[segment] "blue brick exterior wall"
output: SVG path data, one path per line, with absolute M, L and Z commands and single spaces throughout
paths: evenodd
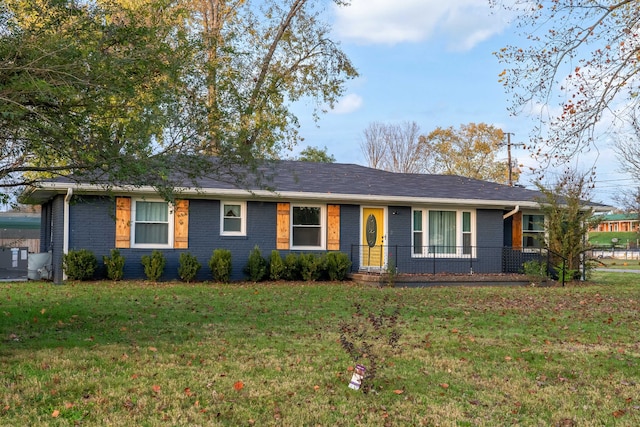
M 422 258 L 412 257 L 411 251 L 412 239 L 412 214 L 411 207 L 405 206 L 389 206 L 388 211 L 388 243 L 389 247 L 388 260 L 394 260 L 396 266 L 400 272 L 417 273 L 468 273 L 472 271 L 479 273 L 498 273 L 502 271 L 502 255 L 503 223 L 501 210 L 476 210 L 476 235 L 477 257 L 471 259 L 463 258 L 429 257 Z
M 340 205 L 340 251 L 349 255 L 352 262 L 351 270 L 356 271 L 359 269 L 359 256 L 358 247 L 352 245 L 358 245 L 360 237 L 360 205 Z
M 478 257 L 478 263 L 474 265 L 474 271 L 480 273 L 498 273 L 502 272 L 502 251 L 504 236 L 504 231 L 503 210 L 478 209 L 476 213 L 477 227 L 476 225 L 477 235 Z
M 208 262 L 214 250 L 218 248 L 230 249 L 232 255 L 232 281 L 245 279 L 244 270 L 250 251 L 258 244 L 264 258 L 268 258 L 272 250 L 276 249 L 277 202 L 247 201 L 247 236 L 220 236 L 220 200 L 189 200 L 189 234 L 188 249 L 175 249 L 163 250 L 167 262 L 162 280 L 173 280 L 178 278 L 179 257 L 182 252 L 194 254 L 202 266 L 196 280 L 212 280 Z M 504 227 L 501 210 L 476 210 L 476 243 L 478 247 L 478 256 L 471 267 L 468 259 L 424 258 L 413 258 L 411 254 L 412 228 L 411 206 L 390 206 L 387 210 L 387 235 L 385 244 L 390 245 L 389 257 L 397 257 L 396 264 L 403 271 L 430 273 L 468 273 L 472 267 L 475 272 L 497 273 L 501 271 L 501 259 L 499 254 L 490 253 L 481 248 L 495 247 L 497 251 L 501 251 L 504 235 Z M 107 197 L 83 196 L 74 198 L 70 206 L 70 231 L 69 250 L 88 249 L 95 254 L 101 266 L 103 256 L 108 255 L 115 246 L 115 199 Z M 41 235 L 42 250 L 53 249 L 54 279 L 58 283 L 62 281 L 63 217 L 64 197 L 59 196 L 44 205 Z M 361 219 L 361 206 L 346 204 L 340 207 L 340 251 L 350 255 L 353 263 L 352 272 L 359 269 L 359 254 Z M 142 255 L 151 255 L 152 249 L 127 248 L 119 251 L 125 258 L 125 279 L 142 279 L 146 278 L 141 261 Z M 53 233 L 47 228 L 48 224 L 53 224 Z M 104 277 L 105 273 L 101 267 L 99 276 Z M 279 251 L 283 257 L 290 251 Z M 396 246 L 403 249 L 392 249 Z
M 195 256 L 202 266 L 197 277 L 198 280 L 208 280 L 212 278 L 208 263 L 214 249 L 221 248 L 229 249 L 232 254 L 232 279 L 237 280 L 245 278 L 243 271 L 251 250 L 258 244 L 264 258 L 268 257 L 276 242 L 276 203 L 266 202 L 247 202 L 247 236 L 220 236 L 220 202 L 216 200 L 189 200 L 189 236 L 188 249 L 173 249 L 163 250 L 166 261 L 165 272 L 160 280 L 170 280 L 177 279 L 180 253 L 188 252 Z M 75 197 L 70 207 L 70 250 L 89 249 L 95 254 L 102 268 L 102 256 L 108 256 L 115 245 L 115 203 L 113 199 L 101 197 Z M 144 268 L 141 263 L 142 256 L 151 254 L 153 249 L 123 248 L 119 252 L 125 259 L 124 276 L 130 279 L 145 279 Z M 98 275 L 102 278 L 106 274 L 101 267 Z

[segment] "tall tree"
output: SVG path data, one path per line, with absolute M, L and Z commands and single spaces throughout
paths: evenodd
M 387 151 L 387 147 L 385 133 L 387 125 L 380 122 L 372 122 L 364 129 L 362 138 L 360 142 L 360 147 L 366 162 L 369 167 L 377 169 L 383 169 L 383 164 Z
M 280 149 L 298 143 L 297 121 L 290 104 L 303 98 L 316 103 L 315 118 L 343 94 L 345 80 L 357 74 L 349 59 L 329 37 L 329 27 L 320 19 L 325 0 L 292 0 L 284 1 L 212 0 L 158 1 L 98 0 L 94 2 L 43 0 L 7 0 L 0 5 L 0 185 L 6 188 L 39 180 L 42 172 L 78 176 L 85 170 L 103 182 L 127 182 L 171 188 L 170 171 L 183 171 L 182 179 L 229 171 L 238 163 L 246 164 L 257 158 L 276 156 Z M 215 154 L 222 171 L 196 154 L 203 153 Z M 341 6 L 345 1 L 333 0 Z
M 200 83 L 206 90 L 202 95 L 209 112 L 208 117 L 211 138 L 204 143 L 203 150 L 221 155 L 230 152 L 250 152 L 252 157 L 274 157 L 284 148 L 289 148 L 299 142 L 300 138 L 297 132 L 298 120 L 290 108 L 290 103 L 305 98 L 315 102 L 314 118 L 325 108 L 333 106 L 343 93 L 345 80 L 358 75 L 350 61 L 330 37 L 330 29 L 321 19 L 322 7 L 327 0 L 298 0 L 253 2 L 246 0 L 190 0 L 192 7 L 191 19 L 187 28 L 194 28 L 202 49 L 202 62 L 199 77 Z M 343 0 L 332 0 L 340 6 L 348 3 Z
M 122 6 L 114 3 L 37 0 L 25 1 L 5 0 L 0 7 L 0 171 L 0 186 L 6 188 L 23 185 L 53 174 L 88 174 L 110 181 L 129 178 L 153 184 L 150 171 L 162 172 L 164 162 L 158 162 L 163 156 L 180 151 L 192 135 L 202 133 L 195 119 L 186 120 L 194 110 L 189 89 L 181 79 L 185 64 L 191 63 L 188 40 L 174 31 L 173 14 L 162 13 L 165 2 L 154 2 L 153 7 L 144 3 Z
M 620 168 L 624 171 L 630 173 L 636 180 L 640 180 L 640 120 L 635 112 L 629 116 L 632 132 L 624 135 L 619 135 L 616 139 L 616 149 L 620 163 Z
M 482 123 L 472 123 L 465 125 L 461 125 L 459 129 L 449 128 L 437 128 L 425 136 L 421 137 L 421 142 L 433 161 L 429 164 L 428 173 L 448 174 L 459 175 L 477 179 L 486 180 L 505 184 L 509 183 L 509 168 L 512 168 L 511 174 L 513 181 L 517 181 L 519 174 L 519 170 L 508 164 L 508 161 L 498 160 L 497 155 L 504 143 L 504 132 L 496 127 Z
M 640 3 L 636 1 L 555 0 L 551 2 L 520 0 L 513 1 L 491 0 L 494 5 L 503 7 L 516 14 L 515 21 L 524 42 L 505 47 L 495 54 L 507 67 L 500 77 L 508 93 L 513 94 L 511 112 L 518 114 L 525 110 L 542 110 L 539 123 L 532 136 L 532 151 L 543 164 L 562 164 L 580 152 L 594 147 L 599 124 L 606 128 L 617 121 L 626 122 L 629 111 L 637 111 L 640 106 L 639 54 L 640 34 L 637 30 L 640 23 Z
M 589 207 L 586 201 L 590 198 L 590 192 L 592 188 L 588 174 L 580 173 L 574 170 L 565 170 L 561 177 L 553 184 L 546 186 L 539 181 L 535 183 L 543 195 L 539 201 L 541 208 L 545 214 L 546 246 L 552 251 L 551 255 L 554 259 L 554 265 L 560 266 L 564 260 L 567 273 L 571 271 L 574 277 L 578 277 L 580 272 L 581 256 L 588 247 L 587 233 L 591 227 L 590 221 L 593 217 L 593 209 Z
M 424 146 L 420 142 L 420 127 L 414 122 L 405 122 L 398 124 L 385 124 L 378 122 L 372 122 L 363 132 L 363 138 L 360 144 L 361 149 L 369 167 L 395 172 L 410 173 L 424 173 L 426 161 Z

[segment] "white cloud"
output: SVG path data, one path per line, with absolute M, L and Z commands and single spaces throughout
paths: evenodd
M 348 114 L 358 110 L 363 104 L 363 99 L 359 95 L 351 93 L 341 98 L 331 111 L 331 113 L 338 114 Z
M 382 44 L 393 45 L 405 42 L 419 42 L 438 37 L 444 37 L 446 45 L 452 50 L 469 50 L 479 43 L 502 31 L 508 25 L 506 17 L 499 14 L 499 9 L 491 10 L 486 0 L 352 0 L 351 6 L 335 8 L 336 15 L 335 28 L 341 38 L 363 44 Z

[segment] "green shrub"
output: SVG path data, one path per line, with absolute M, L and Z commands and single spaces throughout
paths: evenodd
M 573 280 L 579 277 L 579 270 L 566 268 L 564 261 L 563 263 L 558 266 L 554 267 L 555 270 L 558 276 L 558 281 L 565 283 Z
M 231 251 L 226 249 L 217 249 L 213 251 L 213 252 L 211 257 L 209 261 L 209 266 L 211 270 L 214 280 L 220 282 L 225 283 L 229 282 L 231 274 L 232 268 L 231 257 L 232 259 Z
M 112 280 L 117 281 L 122 279 L 124 274 L 124 269 L 125 259 L 120 253 L 118 249 L 111 249 L 110 256 L 103 256 L 103 262 L 106 268 L 107 277 Z
M 166 260 L 163 253 L 155 249 L 150 256 L 146 255 L 141 258 L 142 265 L 144 266 L 144 272 L 148 279 L 156 283 L 162 275 L 166 264 Z
M 247 264 L 244 269 L 245 274 L 247 274 L 252 281 L 257 282 L 262 280 L 266 276 L 267 272 L 267 261 L 263 258 L 259 247 L 256 245 L 250 252 Z
M 397 267 L 396 267 L 394 258 L 389 257 L 388 261 L 385 267 L 385 271 L 384 276 L 386 286 L 391 287 L 395 287 L 396 282 L 398 275 Z
M 78 250 L 71 250 L 63 256 L 63 269 L 67 276 L 71 280 L 89 280 L 93 278 L 98 264 L 97 259 L 93 253 L 86 249 L 82 249 Z
M 536 260 L 531 260 L 524 263 L 523 266 L 524 274 L 534 277 L 540 280 L 544 279 L 547 275 L 547 265 L 545 262 L 541 262 Z
M 180 279 L 188 283 L 194 280 L 202 266 L 195 256 L 188 252 L 180 253 L 179 262 L 178 272 Z
M 339 252 L 330 252 L 325 255 L 325 265 L 329 279 L 333 281 L 341 281 L 345 279 L 347 274 L 348 273 L 352 263 L 351 262 L 346 254 Z
M 286 272 L 286 266 L 278 250 L 272 250 L 271 255 L 269 261 L 269 275 L 270 279 L 275 281 L 280 280 L 285 278 Z
M 300 269 L 299 256 L 294 253 L 288 253 L 284 259 L 284 264 L 285 268 L 284 277 L 285 280 L 295 281 L 301 279 L 300 273 Z
M 316 281 L 321 277 L 323 270 L 324 258 L 317 256 L 312 253 L 307 254 L 302 254 L 299 256 L 300 274 L 303 280 L 308 281 Z

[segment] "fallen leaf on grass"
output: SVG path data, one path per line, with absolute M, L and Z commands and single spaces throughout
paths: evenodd
M 445 383 L 441 383 L 443 384 L 440 384 L 440 388 L 441 387 L 445 389 L 448 389 L 449 388 L 449 384 Z
M 241 381 L 236 381 L 233 386 L 236 391 L 239 391 L 243 389 L 244 385 L 245 384 Z
M 161 388 L 159 385 L 153 385 L 152 388 L 153 392 L 157 393 L 160 392 Z
M 149 349 L 148 347 L 149 351 L 153 352 L 157 352 L 158 351 L 157 348 L 153 347 L 149 347 Z
M 397 389 L 395 390 L 394 391 L 395 394 L 400 394 L 404 393 L 404 390 L 399 389 Z
M 55 410 L 53 411 L 51 416 L 54 418 L 55 418 L 59 417 L 60 413 L 60 411 L 59 410 Z
M 318 391 L 316 390 L 320 389 L 320 386 L 316 385 L 314 385 L 313 389 L 314 387 L 314 390 Z
M 616 418 L 618 418 L 624 415 L 627 412 L 624 410 L 617 410 L 613 412 L 613 416 Z

